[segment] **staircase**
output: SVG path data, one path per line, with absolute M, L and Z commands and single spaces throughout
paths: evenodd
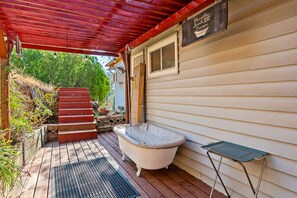
M 59 88 L 59 116 L 58 137 L 59 143 L 62 143 L 81 140 L 97 138 L 97 131 L 95 127 L 93 113 L 90 100 L 89 90 L 86 88 Z

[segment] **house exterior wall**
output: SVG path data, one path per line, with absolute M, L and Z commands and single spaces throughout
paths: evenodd
M 119 106 L 125 107 L 125 83 L 123 83 L 115 82 L 115 109 L 117 110 Z
M 297 197 L 297 22 L 297 0 L 269 0 L 253 1 L 231 0 L 229 4 L 229 15 L 228 30 L 182 48 L 179 42 L 179 74 L 149 79 L 146 80 L 146 117 L 148 122 L 154 123 L 181 133 L 187 137 L 187 141 L 179 150 L 174 163 L 210 185 L 212 184 L 215 173 L 201 145 L 220 140 L 224 140 L 262 150 L 272 153 L 267 160 L 267 165 L 261 185 L 259 197 Z M 232 197 L 252 197 L 248 182 L 240 166 L 224 159 L 221 168 L 222 177 L 229 190 Z M 251 180 L 255 182 L 260 169 L 260 162 L 247 163 L 247 168 L 251 175 Z M 181 27 L 179 26 L 168 31 L 168 35 L 173 31 L 178 30 L 181 41 Z M 150 44 L 146 43 L 136 50 L 142 50 Z M 224 192 L 221 185 L 217 185 L 217 189 Z M 215 158 L 217 164 L 219 158 Z

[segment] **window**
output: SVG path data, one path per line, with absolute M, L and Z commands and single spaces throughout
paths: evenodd
M 178 72 L 177 48 L 177 35 L 176 33 L 172 35 L 149 47 L 148 48 L 148 77 L 156 77 L 164 75 L 177 74 Z

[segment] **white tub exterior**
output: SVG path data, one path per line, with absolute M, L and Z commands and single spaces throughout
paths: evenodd
M 137 175 L 138 177 L 140 174 L 140 170 L 143 169 L 153 170 L 157 169 L 166 168 L 172 163 L 178 147 L 169 148 L 163 149 L 149 149 L 136 146 L 124 139 L 120 136 L 118 136 L 119 138 L 119 146 L 123 154 L 123 156 L 127 155 L 137 166 L 138 170 Z M 125 159 L 124 157 L 123 160 Z
M 166 168 L 173 162 L 176 152 L 179 146 L 185 142 L 185 138 L 184 136 L 168 130 L 149 124 L 141 124 L 136 125 L 119 125 L 114 127 L 114 131 L 117 133 L 119 141 L 119 146 L 121 150 L 123 155 L 122 159 L 125 160 L 126 155 L 133 161 L 134 161 L 138 169 L 137 176 L 139 176 L 142 169 L 146 169 L 153 170 L 157 169 Z

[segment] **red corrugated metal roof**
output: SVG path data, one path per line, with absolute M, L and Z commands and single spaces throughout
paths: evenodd
M 179 22 L 175 17 L 180 17 L 178 13 L 183 13 L 195 10 L 193 7 L 202 7 L 214 1 L 212 0 L 145 0 L 46 0 L 0 0 L 0 24 L 4 30 L 8 31 L 13 39 L 17 33 L 22 43 L 24 48 L 42 49 L 56 51 L 60 51 L 91 54 L 114 55 L 126 45 L 139 37 L 150 30 L 171 16 L 169 25 L 173 25 Z M 141 40 L 145 40 L 152 34 L 148 34 L 145 39 Z

